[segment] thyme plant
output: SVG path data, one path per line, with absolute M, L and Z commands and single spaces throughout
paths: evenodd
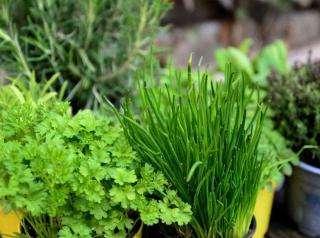
M 269 81 L 270 87 L 268 91 L 268 97 L 271 107 L 273 110 L 272 118 L 276 128 L 288 141 L 293 151 L 297 152 L 307 145 L 313 150 L 304 150 L 300 156 L 302 160 L 320 168 L 320 148 L 316 148 L 320 143 L 320 106 L 320 61 L 312 62 L 310 58 L 306 64 L 299 64 L 294 67 L 288 75 L 282 75 L 275 72 L 269 76 Z
M 142 62 L 143 56 L 148 52 L 155 36 L 160 32 L 159 21 L 169 7 L 168 2 L 161 0 L 136 0 L 132 1 L 116 0 L 11 0 L 1 0 L 0 5 L 0 60 L 1 68 L 6 70 L 11 74 L 22 74 L 29 77 L 32 70 L 38 72 L 37 78 L 44 79 L 50 78 L 55 73 L 60 72 L 59 78 L 52 87 L 58 92 L 65 81 L 68 81 L 67 99 L 71 99 L 73 105 L 76 110 L 83 107 L 92 108 L 96 106 L 97 102 L 94 95 L 99 93 L 107 97 L 114 102 L 118 102 L 121 97 L 130 91 L 132 83 L 130 76 L 133 69 Z
M 188 82 L 186 90 L 172 90 L 168 87 L 156 86 L 152 74 L 148 75 L 146 69 L 137 73 L 142 104 L 142 112 L 139 118 L 133 115 L 129 100 L 123 106 L 123 113 L 121 114 L 115 110 L 131 144 L 142 158 L 164 173 L 167 179 L 174 185 L 182 199 L 192 205 L 193 216 L 190 227 L 193 237 L 202 238 L 243 238 L 248 231 L 252 217 L 260 181 L 264 166 L 264 160 L 258 159 L 257 151 L 264 115 L 264 110 L 258 106 L 255 114 L 248 122 L 246 114 L 247 101 L 245 96 L 246 84 L 244 79 L 238 77 L 230 71 L 230 66 L 227 67 L 224 81 L 211 81 L 206 73 L 192 74 L 190 65 L 187 72 Z M 179 85 L 181 76 L 178 72 L 172 71 L 169 77 Z

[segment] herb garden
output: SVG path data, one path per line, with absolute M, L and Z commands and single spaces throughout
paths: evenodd
M 286 205 L 289 216 L 303 234 L 315 237 L 320 236 L 320 149 L 320 62 L 311 57 L 304 63 L 288 64 L 288 48 L 281 39 L 267 44 L 252 56 L 250 52 L 254 41 L 246 39 L 239 46 L 221 47 L 212 52 L 212 60 L 217 66 L 212 68 L 195 61 L 191 51 L 184 67 L 177 67 L 167 59 L 163 63 L 163 55 L 170 57 L 169 53 L 154 42 L 168 28 L 162 21 L 174 3 L 162 0 L 141 0 L 133 1 L 111 0 L 2 0 L 0 4 L 0 155 L 0 237 L 43 238 L 154 238 L 160 237 L 189 238 L 262 238 L 267 234 L 275 192 L 286 178 Z

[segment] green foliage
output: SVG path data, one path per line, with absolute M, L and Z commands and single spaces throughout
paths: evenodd
M 282 180 L 284 175 L 292 175 L 292 164 L 297 164 L 299 160 L 298 155 L 291 150 L 288 142 L 278 131 L 274 129 L 274 125 L 271 117 L 272 113 L 269 107 L 263 124 L 261 137 L 258 148 L 259 159 L 264 159 L 267 163 L 266 168 L 263 172 L 263 175 L 260 184 L 260 188 L 274 188 L 274 185 L 278 185 Z M 164 74 L 159 81 L 160 85 L 168 88 L 177 94 L 178 94 L 188 91 L 188 75 L 183 74 L 183 70 L 173 68 L 169 67 L 164 70 Z M 258 102 L 262 99 L 266 97 L 266 92 L 262 90 L 256 91 L 253 94 L 247 89 L 246 96 L 249 101 L 247 108 L 247 113 L 248 119 L 252 118 L 257 110 Z M 165 94 L 163 95 L 161 101 L 163 106 L 170 104 Z M 197 72 L 191 72 L 194 79 L 198 76 Z M 137 101 L 137 97 L 132 98 L 134 104 Z M 177 74 L 178 79 L 169 76 Z M 197 84 L 198 80 L 193 83 Z
M 72 100 L 72 104 L 77 109 L 85 107 L 90 108 L 95 107 L 97 103 L 94 95 L 99 93 L 116 102 L 126 93 L 130 92 L 131 86 L 130 76 L 133 69 L 142 62 L 143 56 L 149 52 L 149 47 L 160 30 L 159 21 L 166 11 L 169 5 L 166 1 L 158 0 L 153 1 L 145 0 L 126 1 L 122 0 L 45 0 L 2 0 L 0 4 L 0 58 L 1 68 L 6 70 L 12 74 L 21 74 L 30 78 L 33 70 L 38 72 L 37 78 L 45 80 L 60 71 L 59 79 L 53 86 L 55 90 L 59 90 L 64 82 L 68 81 L 68 94 L 67 98 Z
M 270 75 L 269 80 L 270 87 L 268 96 L 269 96 L 271 108 L 273 109 L 273 119 L 275 126 L 280 133 L 287 138 L 293 150 L 297 152 L 305 145 L 309 145 L 318 146 L 320 141 L 320 62 L 311 63 L 311 59 L 308 63 L 295 66 L 287 77 L 276 73 Z M 319 166 L 320 160 L 320 148 L 312 150 L 306 150 L 302 152 L 301 158 L 310 163 Z
M 287 63 L 287 49 L 282 41 L 276 41 L 262 49 L 252 61 L 249 57 L 248 53 L 250 46 L 252 42 L 248 39 L 243 42 L 239 48 L 231 47 L 218 49 L 214 53 L 217 65 L 219 70 L 224 71 L 226 63 L 231 63 L 234 71 L 240 71 L 244 72 L 251 82 L 255 85 L 263 87 L 267 87 L 267 76 L 274 70 L 284 75 L 287 75 L 289 71 L 289 67 Z
M 187 88 L 176 91 L 168 87 L 156 86 L 151 74 L 147 75 L 146 70 L 138 72 L 142 110 L 141 117 L 138 121 L 133 114 L 128 103 L 123 105 L 124 113 L 118 115 L 131 144 L 145 161 L 150 163 L 157 169 L 161 170 L 166 177 L 176 188 L 180 197 L 186 202 L 192 204 L 193 218 L 191 222 L 194 237 L 202 238 L 207 237 L 242 238 L 248 230 L 252 217 L 257 193 L 264 166 L 264 161 L 258 159 L 257 150 L 264 114 L 258 106 L 255 116 L 248 122 L 246 115 L 246 102 L 245 93 L 246 85 L 244 80 L 230 73 L 230 68 L 227 68 L 224 82 L 210 81 L 207 73 L 192 74 L 190 65 L 188 71 L 183 73 L 187 75 L 188 80 Z M 173 81 L 180 82 L 181 76 L 178 71 L 172 70 L 172 74 L 168 77 Z
M 272 118 L 272 112 L 269 108 L 264 121 L 262 128 L 261 138 L 259 143 L 258 150 L 259 159 L 267 161 L 266 167 L 263 172 L 263 175 L 260 184 L 261 187 L 273 189 L 275 185 L 279 184 L 283 178 L 283 174 L 288 175 L 288 176 L 292 174 L 292 164 L 297 164 L 299 160 L 298 155 L 289 148 L 289 144 L 287 140 L 283 137 L 279 131 L 275 130 L 274 125 Z M 259 95 L 256 93 L 251 96 L 251 100 L 248 106 L 248 117 L 250 118 L 253 116 L 257 106 L 256 103 L 259 99 L 258 100 Z
M 225 71 L 225 66 L 229 63 L 231 63 L 233 72 L 234 71 L 242 71 L 251 79 L 253 78 L 254 74 L 254 67 L 250 59 L 247 55 L 248 54 L 249 46 L 251 45 L 251 41 L 248 39 L 243 42 L 239 48 L 239 49 L 234 47 L 222 48 L 217 49 L 214 53 L 214 54 L 218 69 L 223 72 Z
M 254 63 L 257 74 L 254 78 L 254 82 L 259 85 L 260 84 L 265 85 L 267 81 L 266 79 L 271 72 L 275 71 L 283 75 L 287 75 L 289 73 L 290 69 L 290 68 L 287 61 L 288 59 L 288 52 L 286 47 L 283 42 L 278 40 L 271 44 L 263 48 L 261 51 L 254 60 Z
M 250 81 L 253 88 L 260 87 L 260 92 L 250 96 L 251 103 L 250 101 L 248 116 L 253 116 L 256 109 L 258 98 L 265 98 L 268 90 L 268 82 L 267 78 L 270 73 L 274 71 L 278 72 L 282 75 L 287 75 L 289 71 L 289 67 L 287 63 L 287 50 L 283 42 L 277 41 L 267 46 L 260 51 L 252 61 L 248 55 L 252 41 L 248 39 L 241 44 L 239 48 L 230 47 L 225 49 L 219 49 L 215 52 L 215 56 L 219 70 L 224 70 L 224 66 L 227 62 L 231 62 L 235 71 L 243 73 Z M 298 157 L 289 147 L 288 143 L 279 132 L 275 130 L 271 116 L 272 114 L 271 110 L 269 109 L 263 125 L 261 139 L 259 145 L 259 157 L 267 160 L 268 164 L 261 181 L 261 187 L 277 184 L 282 180 L 282 174 L 291 175 L 292 170 L 291 163 L 296 164 L 298 161 Z
M 14 85 L 8 85 L 0 88 L 0 197 L 0 203 L 6 212 L 12 210 L 22 215 L 26 233 L 25 237 L 35 237 L 28 232 L 29 225 L 39 238 L 58 237 L 64 238 L 79 237 L 126 237 L 139 219 L 148 226 L 160 222 L 167 224 L 177 223 L 179 225 L 187 224 L 191 218 L 191 207 L 180 199 L 174 191 L 169 189 L 169 183 L 162 173 L 155 171 L 153 167 L 139 159 L 126 140 L 120 127 L 112 124 L 107 118 L 96 115 L 88 110 L 80 111 L 73 117 L 69 105 L 54 98 L 46 101 L 40 100 L 36 102 L 28 99 L 29 94 L 25 94 Z M 32 95 L 39 95 L 40 91 L 34 87 L 27 92 L 33 91 Z M 15 99 L 9 108 L 6 102 L 8 98 Z
M 292 174 L 292 164 L 297 166 L 299 159 L 298 155 L 293 152 L 289 147 L 287 140 L 276 130 L 274 128 L 273 122 L 271 118 L 267 117 L 264 122 L 261 138 L 258 150 L 261 157 L 261 159 L 267 159 L 268 163 L 267 167 L 264 171 L 263 178 L 261 181 L 261 188 L 266 186 L 270 188 L 275 185 L 277 185 L 281 182 L 283 178 L 283 174 L 289 176 Z

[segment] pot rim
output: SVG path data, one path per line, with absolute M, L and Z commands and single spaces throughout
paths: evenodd
M 314 166 L 308 164 L 304 162 L 300 161 L 299 165 L 299 169 L 300 167 L 301 169 L 311 173 L 313 174 L 320 175 L 320 169 Z
M 253 216 L 251 222 L 248 233 L 246 234 L 245 238 L 252 238 L 256 231 L 257 224 L 256 221 L 255 216 Z

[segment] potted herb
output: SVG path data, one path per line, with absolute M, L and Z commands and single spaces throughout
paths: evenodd
M 295 169 L 289 185 L 287 206 L 288 204 L 289 213 L 295 222 L 298 224 L 301 231 L 311 236 L 316 236 L 320 235 L 319 219 L 320 213 L 319 207 L 320 201 L 320 151 L 318 147 L 320 140 L 320 106 L 320 62 L 312 62 L 310 60 L 305 64 L 296 65 L 288 76 L 283 76 L 275 73 L 270 76 L 269 81 L 270 86 L 269 95 L 270 103 L 273 110 L 273 121 L 278 131 L 287 138 L 293 150 L 298 151 L 305 145 L 309 145 L 317 148 L 310 150 L 304 150 L 300 156 L 301 161 Z
M 261 138 L 258 149 L 260 158 L 265 159 L 268 164 L 260 184 L 261 190 L 259 193 L 254 213 L 257 220 L 257 228 L 254 238 L 263 238 L 268 230 L 275 191 L 277 187 L 281 184 L 285 175 L 292 175 L 292 164 L 298 164 L 298 156 L 289 148 L 287 140 L 275 129 L 271 118 L 272 112 L 269 107 L 263 126 Z M 248 107 L 249 111 L 248 116 L 254 115 L 259 98 L 265 101 L 268 89 L 268 82 L 267 77 L 273 70 L 283 75 L 287 75 L 291 67 L 287 64 L 287 50 L 283 42 L 277 41 L 265 47 L 253 57 L 249 57 L 249 51 L 252 41 L 248 38 L 237 48 L 233 47 L 223 48 L 216 50 L 215 55 L 218 70 L 223 71 L 226 63 L 231 61 L 233 70 L 240 72 L 245 75 L 249 82 L 250 87 L 260 89 L 254 95 L 250 95 L 251 102 Z
M 268 230 L 271 216 L 273 201 L 276 189 L 283 183 L 284 175 L 288 176 L 292 175 L 292 165 L 297 164 L 299 160 L 297 155 L 289 148 L 287 140 L 277 131 L 273 127 L 273 123 L 270 117 L 266 117 L 263 125 L 261 137 L 258 150 L 259 158 L 266 161 L 266 168 L 264 171 L 260 185 L 260 189 L 257 200 L 254 213 L 257 221 L 257 229 L 254 238 L 263 238 L 266 234 Z
M 140 95 L 142 102 L 142 113 L 137 117 L 132 113 L 129 101 L 123 105 L 123 115 L 117 112 L 126 134 L 131 144 L 143 159 L 161 171 L 177 190 L 180 197 L 186 202 L 192 205 L 193 216 L 189 228 L 184 230 L 185 237 L 191 236 L 200 238 L 215 237 L 234 238 L 251 237 L 252 233 L 249 230 L 260 182 L 264 167 L 264 161 L 258 159 L 258 146 L 264 114 L 259 106 L 252 120 L 247 120 L 245 90 L 247 85 L 243 79 L 237 77 L 227 68 L 224 82 L 210 80 L 207 73 L 192 74 L 190 65 L 187 72 L 188 82 L 187 89 L 175 92 L 169 88 L 156 86 L 151 74 L 147 75 L 146 70 L 138 72 Z M 170 76 L 172 80 L 177 80 L 178 86 L 181 75 L 173 70 Z
M 50 78 L 46 84 L 41 88 L 36 84 L 35 79 L 35 75 L 31 73 L 31 77 L 26 88 L 21 81 L 10 78 L 6 78 L 10 81 L 15 82 L 7 86 L 0 86 L 0 109 L 2 112 L 11 110 L 14 104 L 27 101 L 32 104 L 45 103 L 53 98 L 59 95 L 55 92 L 50 92 L 49 89 L 52 82 L 57 79 L 57 74 Z M 3 208 L 0 203 L 0 236 L 7 237 L 11 237 L 13 234 L 20 233 L 21 229 L 21 222 L 19 218 L 21 215 L 14 211 L 3 211 Z M 61 91 L 60 98 L 64 92 Z M 28 88 L 32 88 L 32 90 L 28 90 Z
M 170 190 L 170 184 L 161 172 L 157 172 L 151 165 L 142 161 L 132 149 L 126 140 L 121 128 L 113 123 L 107 118 L 96 115 L 90 110 L 81 111 L 73 116 L 69 105 L 52 97 L 49 101 L 40 96 L 34 100 L 16 86 L 11 85 L 1 87 L 1 99 L 12 98 L 11 103 L 0 100 L 0 164 L 0 201 L 4 211 L 14 211 L 21 217 L 24 237 L 59 237 L 63 238 L 78 237 L 132 237 L 133 229 L 141 221 L 148 226 L 160 222 L 167 224 L 185 225 L 191 220 L 191 207 L 180 199 L 174 190 Z M 43 89 L 34 94 L 37 89 L 31 88 L 26 92 L 33 92 L 33 95 L 42 95 Z
M 64 83 L 68 82 L 66 98 L 71 101 L 75 111 L 84 108 L 97 108 L 97 102 L 94 94 L 98 93 L 107 97 L 115 103 L 119 102 L 120 98 L 129 92 L 133 84 L 131 78 L 134 68 L 143 63 L 143 55 L 149 52 L 149 48 L 157 34 L 161 31 L 160 20 L 171 4 L 166 1 L 160 0 L 151 1 L 147 0 L 128 1 L 120 0 L 103 0 L 99 1 L 85 0 L 81 1 L 75 0 L 53 0 L 47 1 L 37 0 L 33 1 L 17 0 L 2 0 L 0 4 L 0 54 L 1 68 L 6 70 L 11 75 L 22 75 L 29 76 L 30 72 L 27 68 L 38 72 L 37 78 L 43 80 L 50 78 L 53 74 L 60 72 L 59 79 L 53 84 L 54 90 L 60 90 Z

